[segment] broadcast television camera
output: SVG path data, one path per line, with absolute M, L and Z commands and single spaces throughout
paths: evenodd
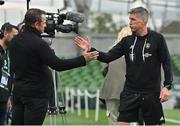
M 55 31 L 59 32 L 59 31 L 64 33 L 68 33 L 72 31 L 74 31 L 77 35 L 78 33 L 78 23 L 82 23 L 84 20 L 84 15 L 80 13 L 70 12 L 68 12 L 64 14 L 56 13 L 46 13 L 47 17 L 46 24 L 45 33 L 49 34 L 48 35 L 47 37 L 54 37 L 55 35 Z M 71 24 L 63 24 L 65 20 L 68 20 L 72 22 Z

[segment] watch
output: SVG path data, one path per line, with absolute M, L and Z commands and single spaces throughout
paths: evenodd
M 163 86 L 166 87 L 169 91 L 172 87 L 172 84 L 167 84 L 169 85 Z

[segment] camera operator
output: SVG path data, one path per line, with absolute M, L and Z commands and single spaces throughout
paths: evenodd
M 14 125 L 42 125 L 47 111 L 49 93 L 52 82 L 52 76 L 48 66 L 58 71 L 62 71 L 67 70 L 78 67 L 85 66 L 87 61 L 91 60 L 96 59 L 98 55 L 97 51 L 89 53 L 84 51 L 83 55 L 72 59 L 67 59 L 63 60 L 58 58 L 53 52 L 46 42 L 41 38 L 41 34 L 44 30 L 46 26 L 46 13 L 42 10 L 34 8 L 35 9 L 30 9 L 26 12 L 24 22 L 25 20 L 25 27 L 22 33 L 18 34 L 12 41 L 9 48 L 10 54 L 10 58 L 12 70 L 15 74 L 15 80 L 13 92 L 13 111 L 14 111 L 11 124 Z
M 9 96 L 10 96 L 10 80 L 9 82 L 10 76 L 10 66 L 8 52 L 7 50 L 8 46 L 9 43 L 14 36 L 17 35 L 18 31 L 18 28 L 15 26 L 9 23 L 6 23 L 2 25 L 0 33 L 0 71 L 1 69 L 0 74 L 0 125 L 4 125 L 5 121 L 6 112 L 11 110 L 11 100 Z

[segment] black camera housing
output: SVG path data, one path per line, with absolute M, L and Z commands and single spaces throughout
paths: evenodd
M 52 13 L 46 13 L 46 18 L 47 16 L 46 23 L 46 27 L 44 32 L 48 34 L 47 37 L 55 37 L 55 31 L 59 32 L 59 31 L 63 33 L 68 33 L 72 31 L 76 33 L 77 35 L 78 33 L 78 23 L 80 22 L 73 22 L 73 24 L 69 24 L 65 25 L 63 24 L 65 19 L 66 20 L 67 20 L 66 18 L 66 14 Z M 42 36 L 45 37 L 47 36 Z

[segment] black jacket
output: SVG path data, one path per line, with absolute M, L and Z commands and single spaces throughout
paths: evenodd
M 126 74 L 125 89 L 126 89 L 145 92 L 158 92 L 160 91 L 161 83 L 161 64 L 162 66 L 165 74 L 164 75 L 165 79 L 164 84 L 164 86 L 171 86 L 172 82 L 172 73 L 171 68 L 170 57 L 169 53 L 164 37 L 160 34 L 156 32 L 148 30 L 148 34 L 142 37 L 133 35 L 123 38 L 122 41 L 106 53 L 100 52 L 99 55 L 98 60 L 104 62 L 108 63 L 124 55 L 125 55 L 126 67 Z M 92 48 L 91 50 L 97 50 Z
M 58 71 L 62 71 L 67 70 L 78 67 L 83 66 L 86 64 L 84 57 L 82 56 L 72 59 L 68 59 L 64 60 L 60 59 L 56 56 L 52 50 L 45 41 L 41 39 L 40 32 L 33 28 L 29 26 L 26 26 L 23 32 L 16 36 L 11 42 L 9 46 L 9 47 L 11 66 L 12 71 L 15 73 L 15 77 L 14 88 L 13 92 L 15 95 L 17 94 L 22 96 L 40 98 L 47 98 L 49 95 L 50 88 L 52 83 L 52 75 L 48 67 L 48 66 Z
M 0 101 L 3 102 L 7 102 L 8 98 L 10 94 L 10 72 L 9 59 L 8 55 L 7 50 L 4 50 L 0 45 Z M 4 85 L 2 82 L 1 84 L 2 78 L 2 76 L 9 78 L 8 79 L 7 85 Z

